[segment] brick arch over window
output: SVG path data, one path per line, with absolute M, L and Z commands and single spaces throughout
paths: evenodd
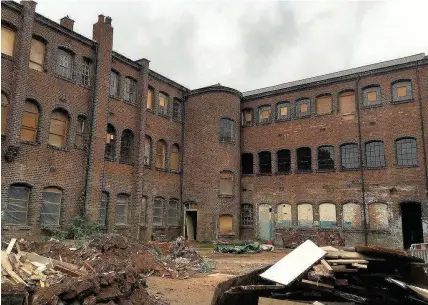
M 156 168 L 162 169 L 166 168 L 166 149 L 167 145 L 165 141 L 161 139 L 161 140 L 158 141 L 156 145 Z
M 26 100 L 24 107 L 23 117 L 21 123 L 21 139 L 25 141 L 33 142 L 37 141 L 39 121 L 40 115 L 40 105 L 34 100 Z
M 5 225 L 28 225 L 28 208 L 30 200 L 30 196 L 32 187 L 30 185 L 22 183 L 15 183 L 10 185 L 8 193 L 8 199 L 6 207 L 4 211 L 4 217 L 2 221 Z
M 417 142 L 415 138 L 411 137 L 402 137 L 404 138 L 399 138 L 395 140 L 396 152 L 396 158 L 397 166 L 418 166 L 418 157 Z
M 134 135 L 132 131 L 128 129 L 125 129 L 122 133 L 121 140 L 120 161 L 126 163 L 132 163 L 133 159 L 134 147 Z
M 57 108 L 52 112 L 51 117 L 50 123 L 49 140 L 49 144 L 58 147 L 65 147 L 67 143 L 69 125 L 70 117 L 69 113 L 63 108 Z
M 115 127 L 112 124 L 108 123 L 106 132 L 107 132 L 106 138 L 105 149 L 105 157 L 108 159 L 112 160 L 115 158 L 116 154 L 116 131 Z

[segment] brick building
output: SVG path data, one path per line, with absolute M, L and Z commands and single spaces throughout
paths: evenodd
M 151 70 L 147 59 L 132 60 L 112 51 L 113 31 L 111 18 L 100 15 L 93 27 L 93 38 L 89 39 L 73 31 L 74 21 L 65 16 L 58 24 L 35 12 L 36 2 L 24 1 L 20 3 L 2 1 L 2 164 L 1 172 L 2 230 L 3 235 L 36 238 L 46 230 L 65 227 L 75 215 L 84 214 L 101 223 L 108 232 L 118 232 L 142 239 L 164 239 L 184 234 L 190 239 L 206 241 L 222 238 L 237 239 L 273 239 L 277 245 L 291 246 L 306 238 L 312 238 L 322 243 L 377 244 L 400 248 L 428 239 L 427 177 L 428 57 L 421 54 L 247 92 L 243 92 L 220 85 L 191 90 Z

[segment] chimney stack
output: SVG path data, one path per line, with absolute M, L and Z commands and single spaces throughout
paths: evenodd
M 75 20 L 72 20 L 68 15 L 60 19 L 60 25 L 72 31 L 73 31 L 74 21 Z

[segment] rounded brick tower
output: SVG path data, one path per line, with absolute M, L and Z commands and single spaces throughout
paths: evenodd
M 183 184 L 184 222 L 184 232 L 187 238 L 191 240 L 208 241 L 220 238 L 234 239 L 239 237 L 240 184 L 240 105 L 242 95 L 239 91 L 219 84 L 191 91 L 187 98 L 185 113 L 186 121 L 184 135 Z

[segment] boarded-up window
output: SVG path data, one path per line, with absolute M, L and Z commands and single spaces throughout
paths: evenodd
M 242 204 L 241 207 L 241 226 L 245 227 L 248 226 L 253 226 L 254 219 L 253 218 L 253 206 L 250 204 Z
M 219 218 L 219 233 L 222 234 L 232 234 L 233 232 L 233 217 L 230 215 L 221 215 Z
M 117 197 L 116 207 L 115 212 L 115 224 L 127 224 L 127 219 L 129 200 L 129 195 L 125 194 L 119 194 Z
M 397 90 L 397 96 L 399 97 L 403 97 L 407 96 L 407 87 L 405 86 L 401 86 L 403 87 L 398 87 Z
M 311 101 L 308 99 L 303 99 L 296 102 L 296 115 L 300 117 L 305 116 L 309 116 L 311 113 Z
M 100 207 L 99 212 L 99 224 L 104 227 L 108 226 L 107 225 L 107 218 L 108 212 L 107 214 L 108 208 L 109 198 L 109 194 L 105 192 L 102 192 L 101 199 Z
M 179 170 L 179 161 L 180 157 L 179 156 L 179 151 L 178 144 L 177 146 L 176 144 L 172 146 L 171 153 L 171 170 L 174 171 L 178 172 Z
M 21 126 L 21 139 L 25 141 L 35 142 L 37 140 L 37 136 L 39 117 L 39 111 L 38 107 L 35 103 L 30 101 L 26 101 L 25 103 L 22 121 Z
M 16 33 L 12 30 L 8 28 L 2 26 L 1 29 L 1 53 L 9 56 L 13 56 L 14 54 L 15 37 Z
M 147 202 L 147 197 L 143 196 L 142 198 L 141 207 L 140 215 L 139 224 L 143 226 L 144 225 L 146 224 L 146 220 Z
M 166 150 L 166 144 L 163 140 L 159 140 L 157 143 L 156 148 L 156 168 L 161 168 L 161 169 L 165 168 Z
M 46 46 L 44 43 L 38 40 L 33 38 L 31 42 L 31 48 L 30 55 L 29 68 L 42 72 L 44 69 L 44 65 Z
M 175 100 L 173 103 L 173 120 L 177 122 L 182 122 L 182 103 L 179 101 Z
M 168 226 L 178 226 L 178 200 L 176 199 L 171 199 L 169 200 L 168 209 Z
M 55 146 L 59 147 L 63 147 L 66 145 L 67 135 L 68 122 L 69 118 L 67 113 L 62 110 L 55 110 L 52 114 L 51 118 L 50 125 L 49 144 Z
M 160 92 L 159 95 L 159 102 L 158 113 L 159 113 L 163 115 L 168 115 L 168 95 L 167 95 L 164 93 Z
M 321 115 L 324 114 L 330 114 L 332 111 L 332 97 L 330 96 L 323 96 L 318 98 L 317 97 L 316 104 L 317 110 L 317 114 Z
M 268 174 L 272 172 L 271 163 L 271 153 L 267 151 L 263 151 L 258 153 L 259 159 L 259 172 L 262 174 Z
M 285 120 L 290 118 L 290 104 L 287 102 L 282 102 L 277 104 L 277 110 L 276 119 L 279 120 Z
M 391 91 L 392 97 L 393 102 L 408 101 L 412 99 L 412 85 L 411 80 L 400 80 L 402 81 L 394 82 L 392 85 Z
M 233 195 L 233 173 L 229 172 L 221 172 L 220 175 L 220 185 L 219 187 L 221 196 L 222 195 Z
M 152 88 L 148 88 L 147 97 L 147 103 L 146 105 L 147 109 L 153 109 L 154 90 Z
M 313 225 L 313 208 L 311 204 L 299 204 L 298 207 L 298 225 L 304 227 L 312 227 Z
M 143 159 L 144 165 L 149 166 L 151 165 L 151 158 L 152 142 L 151 138 L 148 136 L 146 136 L 144 142 L 144 161 Z
M 378 105 L 382 104 L 381 87 L 377 85 L 373 85 L 375 86 L 370 86 L 363 89 L 362 95 L 363 105 L 368 106 Z
M 110 124 L 108 124 L 107 127 L 106 141 L 105 148 L 105 156 L 106 158 L 111 160 L 115 158 L 116 150 L 116 132 L 114 126 Z
M 121 161 L 126 163 L 130 163 L 133 161 L 134 143 L 134 137 L 133 132 L 127 129 L 123 131 L 121 139 L 120 162 Z
M 124 91 L 124 100 L 127 102 L 131 103 L 135 103 L 136 97 L 136 81 L 128 77 L 125 78 Z
M 253 114 L 252 109 L 243 109 L 241 115 L 241 125 L 244 126 L 251 126 L 252 124 L 253 118 Z
M 277 221 L 276 223 L 277 227 L 287 227 L 292 225 L 292 218 L 291 205 L 289 204 L 281 204 L 277 206 Z
M 109 90 L 110 96 L 116 97 L 118 96 L 119 82 L 119 75 L 117 72 L 113 71 L 111 71 L 110 76 L 110 86 Z
M 369 205 L 368 209 L 369 219 L 369 228 L 372 229 L 388 229 L 389 225 L 388 220 L 388 208 L 386 204 L 380 203 L 374 203 Z
M 77 124 L 76 126 L 75 145 L 77 147 L 82 148 L 85 146 L 86 142 L 86 118 L 83 116 L 78 116 Z
M 343 206 L 343 227 L 346 228 L 361 228 L 362 226 L 362 214 L 361 205 L 360 205 L 356 203 L 345 203 Z
M 234 140 L 234 122 L 232 119 L 226 118 L 221 118 L 219 124 L 220 131 L 219 140 L 221 142 L 233 142 Z
M 322 227 L 326 228 L 330 228 L 335 227 L 337 223 L 336 216 L 336 205 L 331 203 L 323 203 L 319 205 L 320 225 Z
M 154 199 L 153 210 L 152 224 L 155 226 L 161 226 L 163 223 L 163 205 L 164 199 L 159 197 L 158 197 Z
M 259 118 L 258 122 L 261 123 L 266 123 L 271 121 L 271 106 L 260 106 L 258 110 L 259 114 Z
M 377 99 L 377 92 L 375 91 L 371 91 L 373 92 L 367 92 L 367 101 L 370 102 L 375 102 Z
M 241 157 L 241 162 L 242 174 L 253 174 L 253 155 L 250 153 L 243 153 Z
M 69 52 L 65 50 L 60 49 L 58 50 L 57 67 L 57 74 L 61 76 L 66 78 L 71 79 L 73 75 L 73 57 Z
M 45 188 L 43 192 L 43 198 L 40 215 L 40 222 L 42 226 L 47 226 L 52 225 L 56 226 L 59 225 L 60 221 L 61 202 L 62 198 L 62 192 L 59 188 L 51 187 L 49 188 Z
M 8 103 L 8 99 L 6 95 L 2 92 L 1 95 L 1 135 L 5 135 L 6 134 L 7 124 Z
M 91 84 L 91 77 L 92 63 L 90 59 L 86 58 L 84 58 L 82 63 L 81 72 L 81 81 L 82 85 L 86 86 L 90 86 Z
M 355 100 L 355 96 L 354 92 L 343 92 L 339 97 L 339 110 L 342 115 L 351 114 L 355 113 L 356 109 Z
M 4 214 L 3 223 L 7 225 L 27 225 L 27 217 L 28 207 L 30 195 L 30 188 L 26 186 L 22 185 L 11 185 L 9 189 L 9 196 L 8 200 Z

